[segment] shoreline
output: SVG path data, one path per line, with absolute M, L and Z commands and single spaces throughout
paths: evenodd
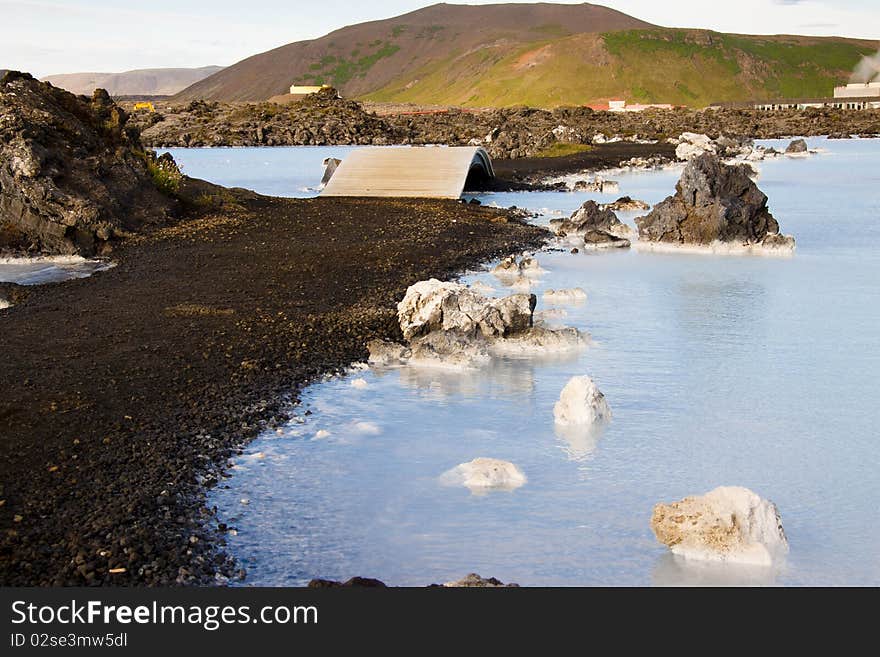
M 5 360 L 1 367 L 0 434 L 7 446 L 2 462 L 0 580 L 3 585 L 157 585 L 221 583 L 237 575 L 237 565 L 223 550 L 224 527 L 205 505 L 206 491 L 220 480 L 229 458 L 266 428 L 282 423 L 302 387 L 365 356 L 369 338 L 397 339 L 395 305 L 409 284 L 425 278 L 453 276 L 495 258 L 543 244 L 549 233 L 497 210 L 450 201 L 345 199 L 288 199 L 260 196 L 244 190 L 225 190 L 221 207 L 193 209 L 178 224 L 121 242 L 112 256 L 116 266 L 85 278 L 38 286 L 6 286 L 16 294 L 15 306 L 2 312 Z M 207 183 L 187 181 L 198 192 Z

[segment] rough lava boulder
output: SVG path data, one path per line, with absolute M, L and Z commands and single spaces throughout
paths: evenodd
M 691 160 L 686 166 L 676 187 L 676 193 L 657 204 L 648 215 L 636 219 L 640 242 L 661 244 L 671 246 L 709 246 L 719 242 L 730 246 L 751 248 L 755 246 L 773 250 L 793 250 L 794 238 L 779 234 L 779 226 L 767 206 L 767 196 L 761 192 L 749 176 L 752 171 L 748 164 L 730 165 L 724 163 L 714 154 L 706 153 Z
M 740 563 L 768 567 L 788 553 L 788 544 L 776 506 L 747 488 L 731 486 L 717 488 L 701 496 L 687 497 L 677 502 L 655 505 L 651 521 L 651 527 L 658 541 L 668 546 L 673 553 L 691 559 Z
M 630 241 L 624 237 L 630 233 L 630 227 L 620 221 L 612 210 L 602 207 L 593 200 L 588 200 L 568 218 L 551 220 L 550 227 L 560 237 L 577 236 L 583 239 L 585 247 L 600 248 L 625 248 L 630 246 Z
M 136 130 L 126 127 L 127 115 L 109 97 L 106 91 L 97 89 L 92 98 L 77 96 L 37 80 L 28 74 L 12 71 L 0 76 L 0 249 L 57 254 L 89 256 L 106 252 L 112 241 L 152 225 L 163 225 L 174 212 L 176 202 L 158 189 L 149 170 L 160 171 L 164 168 L 151 153 L 142 148 Z M 165 163 L 165 174 L 173 173 L 167 170 L 173 163 Z
M 800 138 L 791 141 L 788 145 L 785 151 L 785 155 L 798 154 L 807 154 L 809 151 L 807 143 L 804 139 Z

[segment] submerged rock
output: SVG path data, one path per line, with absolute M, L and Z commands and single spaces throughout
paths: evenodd
M 524 255 L 520 259 L 514 254 L 503 259 L 492 271 L 494 275 L 502 279 L 518 279 L 522 277 L 536 277 L 546 272 L 534 257 L 528 255 Z
M 312 579 L 308 584 L 308 588 L 387 588 L 386 584 L 380 580 L 366 577 L 356 576 L 344 581 L 333 580 L 318 578 Z M 495 577 L 484 578 L 474 572 L 458 580 L 441 584 L 431 584 L 427 586 L 431 588 L 456 587 L 480 587 L 484 588 L 503 587 L 519 587 L 516 583 L 505 584 Z
M 750 138 L 738 136 L 736 137 L 729 137 L 722 135 L 713 141 L 717 154 L 725 158 L 750 157 L 755 151 L 754 141 Z
M 435 331 L 414 339 L 410 343 L 410 354 L 408 362 L 413 365 L 464 368 L 480 367 L 489 361 L 488 342 L 481 336 L 466 336 L 456 331 Z
M 558 353 L 579 350 L 589 345 L 590 335 L 572 327 L 563 327 L 551 328 L 544 326 L 534 326 L 528 330 L 505 339 L 494 341 L 489 344 L 489 353 L 496 355 L 513 355 Z
M 149 227 L 166 224 L 177 203 L 158 188 L 171 192 L 180 175 L 170 156 L 159 158 L 142 148 L 136 130 L 127 128 L 127 114 L 111 100 L 106 91 L 97 89 L 91 99 L 77 96 L 39 81 L 24 73 L 6 72 L 0 79 L 0 247 L 52 254 L 77 254 L 89 256 L 105 252 L 113 240 Z
M 622 223 L 610 209 L 603 209 L 594 200 L 588 200 L 568 218 L 551 220 L 550 227 L 558 236 L 563 237 L 577 236 L 583 240 L 585 249 L 630 247 L 630 242 L 624 236 L 629 234 L 632 230 L 627 225 Z
M 568 289 L 548 289 L 543 292 L 543 300 L 556 303 L 579 303 L 585 301 L 587 297 L 586 293 L 581 287 Z
M 638 211 L 650 209 L 650 205 L 643 201 L 632 198 L 628 196 L 622 196 L 613 202 L 599 205 L 599 209 L 605 211 L 620 211 L 624 212 L 633 211 Z M 630 231 L 629 226 L 618 222 L 627 229 L 627 235 Z
M 788 552 L 788 545 L 777 508 L 773 503 L 760 497 L 749 489 L 741 487 L 720 487 L 701 496 L 687 497 L 677 502 L 655 505 L 651 521 L 651 527 L 658 541 L 668 546 L 673 553 L 692 559 L 722 561 L 767 566 L 780 559 Z
M 479 457 L 469 462 L 460 464 L 441 475 L 441 482 L 447 485 L 461 485 L 473 490 L 481 491 L 490 489 L 505 490 L 513 490 L 525 484 L 527 480 L 524 474 L 517 466 L 510 462 L 493 458 Z
M 581 425 L 588 426 L 598 422 L 610 421 L 612 417 L 611 410 L 603 394 L 589 376 L 577 376 L 570 379 L 562 391 L 559 399 L 554 406 L 554 415 L 555 423 L 561 425 Z
M 310 580 L 308 584 L 308 588 L 384 588 L 388 587 L 385 583 L 377 579 L 355 576 L 343 582 L 334 580 L 322 579 L 318 578 Z
M 431 279 L 426 281 L 421 281 L 409 287 L 404 298 L 398 305 L 398 318 L 404 338 L 408 340 L 435 331 L 456 331 L 465 335 L 480 334 L 485 337 L 500 337 L 526 330 L 532 325 L 532 315 L 537 301 L 534 295 L 516 294 L 501 298 L 488 298 L 461 284 Z
M 571 189 L 578 192 L 583 191 L 601 193 L 615 193 L 619 191 L 619 184 L 617 181 L 607 180 L 597 175 L 593 180 L 578 180 L 572 185 Z
M 511 587 L 518 587 L 519 585 L 515 583 L 506 584 L 494 577 L 484 578 L 475 573 L 470 573 L 463 578 L 458 580 L 444 583 L 443 587 L 466 587 L 471 588 L 475 587 L 482 588 Z
M 714 154 L 704 154 L 688 162 L 676 187 L 676 193 L 657 204 L 648 215 L 636 219 L 640 242 L 673 245 L 692 245 L 707 246 L 718 243 L 750 248 L 765 246 L 771 249 L 794 249 L 794 238 L 779 235 L 779 225 L 767 208 L 767 198 L 749 177 L 751 169 L 746 164 L 726 165 Z

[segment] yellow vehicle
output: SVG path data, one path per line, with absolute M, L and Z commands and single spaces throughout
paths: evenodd
M 134 111 L 144 110 L 148 110 L 150 112 L 155 112 L 155 106 L 150 102 L 137 102 L 134 106 Z

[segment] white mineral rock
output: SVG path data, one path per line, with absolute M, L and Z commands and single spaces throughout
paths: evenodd
M 531 325 L 535 298 L 527 294 L 516 294 L 501 298 L 487 298 L 461 284 L 430 279 L 410 286 L 404 298 L 398 305 L 398 318 L 403 335 L 406 340 L 438 330 L 447 331 L 458 331 L 464 334 L 480 333 L 486 337 L 498 337 L 526 329 Z
M 350 384 L 353 388 L 360 389 L 365 389 L 369 386 L 366 380 L 362 378 L 357 378 L 352 380 Z
M 679 143 L 676 149 L 676 159 L 686 161 L 698 156 L 706 152 L 715 152 L 716 148 L 710 137 L 704 134 L 685 132 L 679 138 Z
M 669 547 L 672 552 L 685 558 L 768 566 L 782 558 L 788 551 L 788 545 L 776 505 L 746 488 L 729 486 L 717 488 L 702 496 L 687 497 L 680 501 L 667 504 L 657 504 L 652 511 L 651 527 L 658 540 Z
M 577 376 L 570 379 L 562 391 L 559 400 L 554 407 L 554 416 L 556 424 L 563 425 L 583 425 L 588 426 L 597 422 L 610 421 L 612 416 L 610 408 L 603 394 L 589 376 Z

